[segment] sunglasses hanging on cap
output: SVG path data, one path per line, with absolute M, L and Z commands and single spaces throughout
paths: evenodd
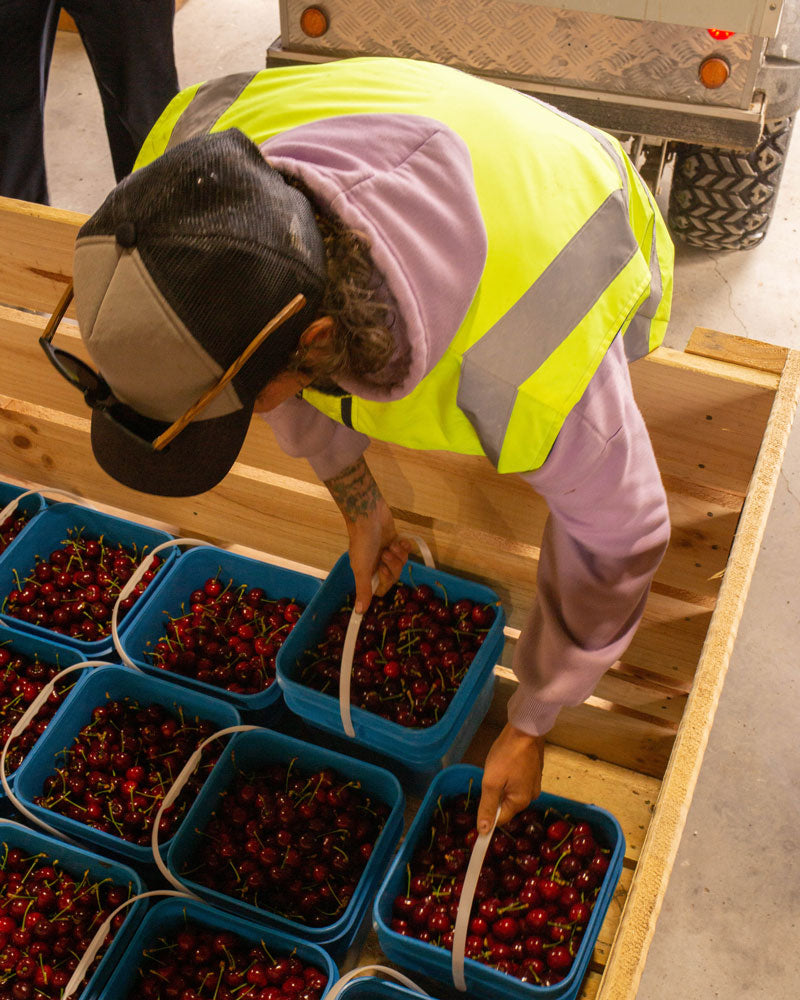
M 305 306 L 306 300 L 302 294 L 298 294 L 272 318 L 214 384 L 174 422 L 170 425 L 144 417 L 116 399 L 110 387 L 103 377 L 78 357 L 53 345 L 53 337 L 73 298 L 73 285 L 70 283 L 47 323 L 39 342 L 46 355 L 59 374 L 82 393 L 87 405 L 112 420 L 136 442 L 156 451 L 163 450 L 224 388 L 237 374 L 268 336 Z
M 83 393 L 85 401 L 92 408 L 96 408 L 104 401 L 113 396 L 110 388 L 103 378 L 80 358 L 53 345 L 52 340 L 58 326 L 73 298 L 73 285 L 70 283 L 49 320 L 39 342 L 51 363 L 64 378 Z

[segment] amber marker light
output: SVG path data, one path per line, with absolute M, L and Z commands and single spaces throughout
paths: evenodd
M 322 36 L 328 30 L 328 21 L 327 16 L 321 8 L 313 6 L 305 9 L 300 16 L 300 26 L 302 31 L 308 36 L 314 38 Z
M 716 40 L 726 40 L 734 35 L 736 32 L 714 28 L 708 28 L 707 30 L 710 36 Z
M 716 89 L 722 86 L 728 79 L 730 72 L 729 64 L 722 58 L 715 55 L 704 60 L 701 64 L 699 70 L 699 76 L 702 83 L 707 89 Z

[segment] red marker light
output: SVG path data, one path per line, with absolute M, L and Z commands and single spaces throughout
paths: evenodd
M 725 40 L 733 36 L 736 32 L 721 29 L 709 28 L 707 30 L 710 36 L 716 40 Z

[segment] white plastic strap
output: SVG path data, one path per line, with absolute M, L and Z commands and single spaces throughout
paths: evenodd
M 412 980 L 399 971 L 386 966 L 374 964 L 361 967 L 352 970 L 341 977 L 333 984 L 325 995 L 325 1000 L 335 1000 L 347 984 L 356 978 L 372 972 L 378 972 L 395 979 L 408 988 L 415 991 L 421 998 L 430 996 Z
M 349 738 L 353 738 L 355 734 L 351 715 L 350 700 L 352 669 L 356 641 L 364 613 L 356 612 L 354 607 L 349 619 L 344 641 L 340 671 L 339 694 L 340 715 L 344 731 Z M 404 536 L 415 542 L 427 567 L 436 568 L 429 546 L 420 536 Z M 379 582 L 379 575 L 376 571 L 372 578 L 371 585 L 372 596 L 374 595 Z
M 500 814 L 499 805 L 494 820 L 488 833 L 478 835 L 473 846 L 459 901 L 454 930 L 451 967 L 453 983 L 460 992 L 466 992 L 464 973 L 465 946 L 471 910 L 477 882 L 489 844 Z
M 196 900 L 201 899 L 190 890 L 168 869 L 162 858 L 158 843 L 159 826 L 164 811 L 172 805 L 201 761 L 202 751 L 208 744 L 220 737 L 239 732 L 245 732 L 259 729 L 261 727 L 250 725 L 238 725 L 224 728 L 212 734 L 199 744 L 175 779 L 161 803 L 157 812 L 151 831 L 151 848 L 157 867 L 166 880 L 171 884 L 182 894 Z
M 100 926 L 75 969 L 61 996 L 61 1000 L 68 1000 L 80 986 L 111 928 L 113 918 L 123 909 L 141 899 L 156 896 L 165 896 L 185 898 L 197 898 L 188 896 L 183 892 L 168 890 L 153 890 L 131 897 L 115 909 Z
M 14 725 L 0 753 L 0 782 L 6 795 L 17 810 L 45 831 L 71 844 L 76 843 L 64 833 L 52 827 L 29 810 L 20 802 L 11 789 L 7 779 L 5 764 L 8 750 L 12 741 L 24 732 L 28 727 L 52 693 L 58 681 L 69 673 L 86 668 L 111 665 L 106 661 L 83 661 L 66 668 L 55 675 L 40 691 Z
M 16 511 L 22 500 L 27 497 L 37 495 L 50 497 L 54 496 L 59 499 L 64 500 L 68 500 L 77 504 L 95 509 L 92 503 L 79 495 L 57 488 L 44 487 L 37 489 L 30 489 L 20 494 L 9 502 L 0 512 L 0 524 L 4 523 L 4 521 Z
M 340 671 L 339 694 L 340 715 L 345 734 L 351 739 L 356 735 L 352 722 L 350 699 L 352 671 L 352 667 L 357 637 L 364 614 L 353 609 L 349 619 L 344 641 Z M 371 587 L 371 593 L 374 595 L 380 578 L 377 573 L 372 576 Z
M 112 639 L 117 653 L 125 665 L 140 672 L 140 668 L 132 661 L 123 648 L 118 633 L 118 621 L 121 602 L 131 595 L 135 588 L 152 565 L 154 557 L 163 549 L 178 545 L 193 546 L 209 546 L 209 541 L 191 538 L 177 538 L 163 542 L 153 548 L 144 558 L 128 580 L 118 596 L 112 611 L 111 624 Z

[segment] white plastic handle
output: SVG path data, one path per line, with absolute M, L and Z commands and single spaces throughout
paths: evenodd
M 352 721 L 350 702 L 352 667 L 358 633 L 365 613 L 356 612 L 354 607 L 349 619 L 344 642 L 340 669 L 339 692 L 340 715 L 345 734 L 350 738 L 356 736 Z M 429 568 L 436 568 L 429 546 L 421 537 L 413 535 L 405 536 L 417 545 L 425 564 Z M 373 597 L 379 581 L 379 576 L 377 572 L 372 577 L 371 586 Z
M 12 741 L 26 730 L 55 688 L 57 682 L 69 673 L 86 668 L 109 666 L 108 661 L 83 661 L 66 668 L 55 675 L 40 691 L 14 725 L 0 753 L 0 782 L 5 793 L 15 808 L 23 815 L 48 833 L 71 844 L 75 843 L 72 839 L 62 832 L 52 827 L 29 810 L 20 802 L 11 789 L 7 779 L 5 764 L 8 750 Z
M 195 899 L 184 892 L 169 890 L 154 890 L 139 894 L 127 900 L 115 909 L 100 926 L 75 969 L 61 996 L 61 1000 L 68 1000 L 80 986 L 83 979 L 103 944 L 106 936 L 110 932 L 113 918 L 123 909 L 141 899 L 156 896 L 165 896 Z
M 163 549 L 178 545 L 193 546 L 206 546 L 211 544 L 207 541 L 193 538 L 177 538 L 163 542 L 153 548 L 143 559 L 121 590 L 113 607 L 111 621 L 111 630 L 113 642 L 117 653 L 125 665 L 140 672 L 140 669 L 127 654 L 123 648 L 119 637 L 118 630 L 119 609 L 122 601 L 132 594 L 135 588 L 152 565 L 154 557 Z
M 211 742 L 221 737 L 238 732 L 245 732 L 260 729 L 261 727 L 250 725 L 238 725 L 224 728 L 213 733 L 199 744 L 173 782 L 161 803 L 157 812 L 151 831 L 151 848 L 157 867 L 166 880 L 184 895 L 196 900 L 201 899 L 190 890 L 168 869 L 162 858 L 158 842 L 158 834 L 161 818 L 165 809 L 173 804 L 200 762 L 203 749 Z
M 451 966 L 454 987 L 464 993 L 467 989 L 464 975 L 464 963 L 466 938 L 474 895 L 483 862 L 500 814 L 499 805 L 495 818 L 488 832 L 478 835 L 473 846 L 459 901 L 454 930 Z
M 27 490 L 11 500 L 0 512 L 0 524 L 4 523 L 4 521 L 16 511 L 22 500 L 30 496 L 37 495 L 50 497 L 54 496 L 59 499 L 63 500 L 67 500 L 92 509 L 96 509 L 92 503 L 79 495 L 58 488 L 42 487 L 40 488 Z
M 378 972 L 396 980 L 422 997 L 429 997 L 428 993 L 423 990 L 412 980 L 399 971 L 383 965 L 373 964 L 354 969 L 342 976 L 333 984 L 325 995 L 325 1000 L 335 1000 L 347 984 L 353 980 L 371 972 Z

